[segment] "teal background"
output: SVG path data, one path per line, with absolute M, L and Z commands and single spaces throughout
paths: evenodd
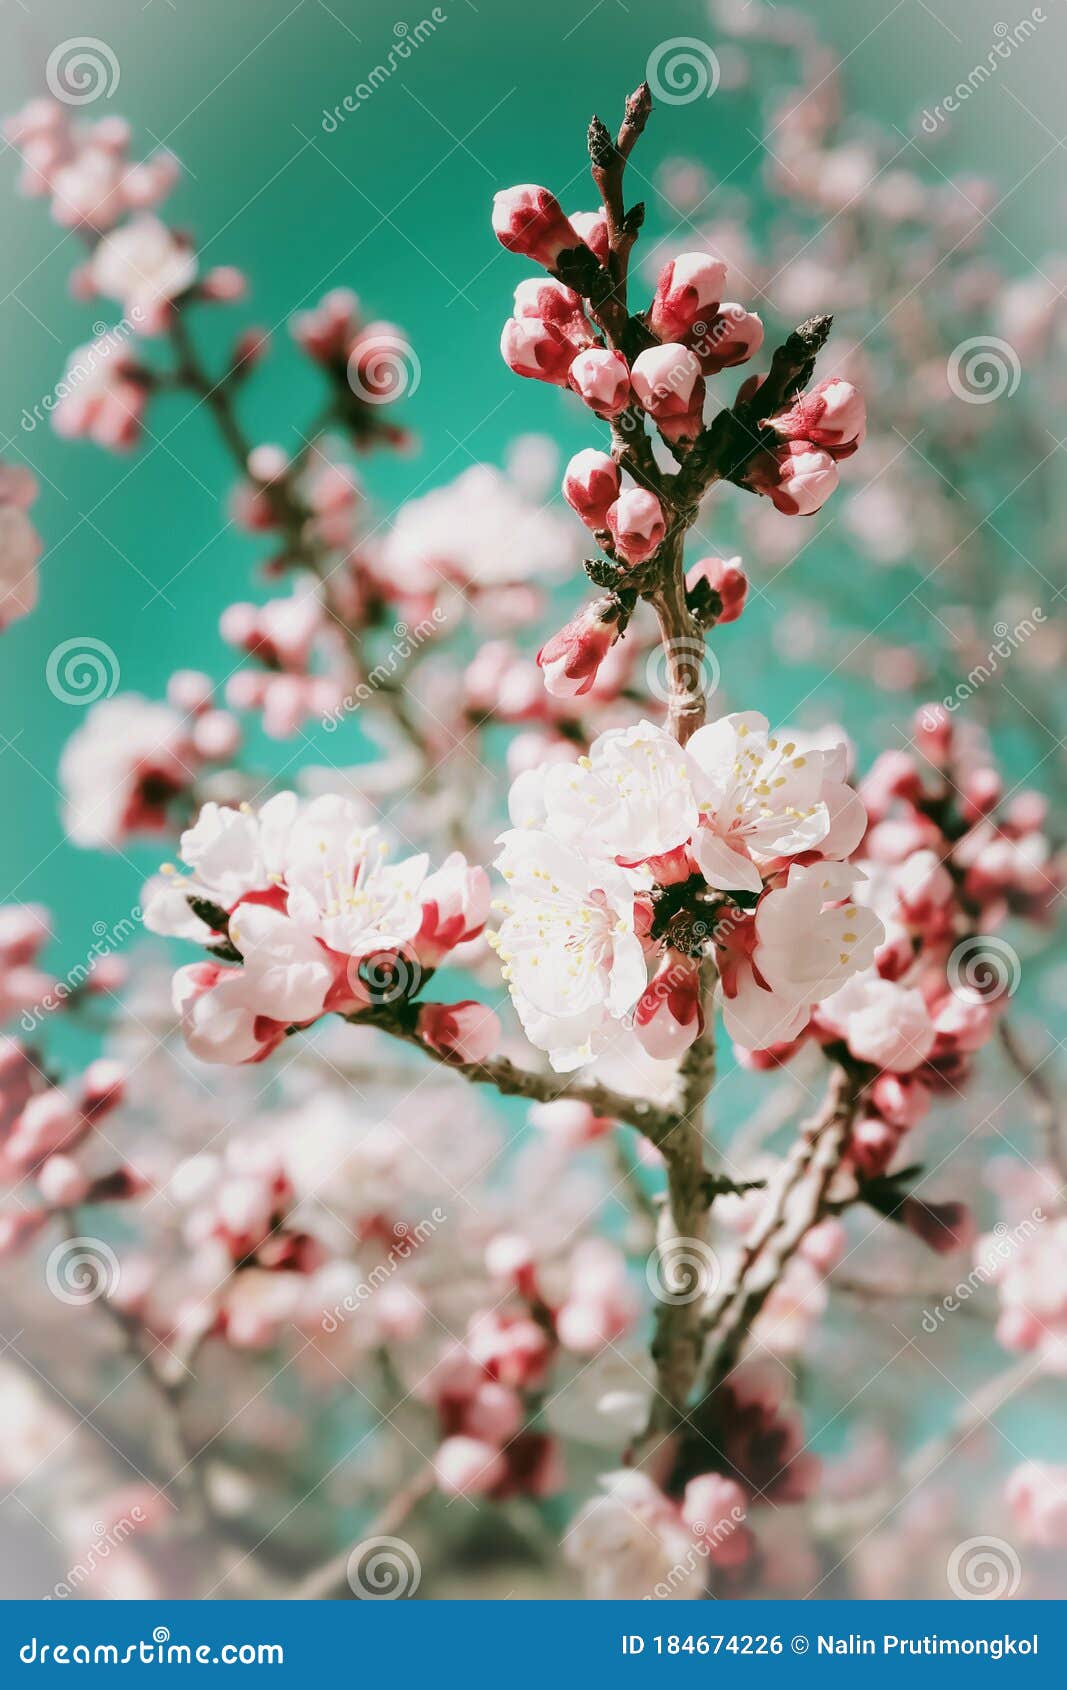
M 593 108 L 614 120 L 657 42 L 681 34 L 720 43 L 696 0 L 643 4 L 447 0 L 447 18 L 385 86 L 330 134 L 321 121 L 388 51 L 399 19 L 412 28 L 431 8 L 416 0 L 405 10 L 354 0 L 175 1 L 83 3 L 7 8 L 0 90 L 5 111 L 40 89 L 48 50 L 71 35 L 96 35 L 111 44 L 122 66 L 119 88 L 85 114 L 122 113 L 133 122 L 135 157 L 163 143 L 176 150 L 188 173 L 164 214 L 194 231 L 204 267 L 231 262 L 250 273 L 253 297 L 239 308 L 197 312 L 199 333 L 216 360 L 241 325 L 262 322 L 277 332 L 272 356 L 241 395 L 250 434 L 294 448 L 318 401 L 318 380 L 289 344 L 285 319 L 333 285 L 353 285 L 371 315 L 389 317 L 409 330 L 422 364 L 421 386 L 404 410 L 421 443 L 413 458 L 379 455 L 365 465 L 367 486 L 381 513 L 482 459 L 501 464 L 510 440 L 532 429 L 552 433 L 565 454 L 589 442 L 588 419 L 562 394 L 512 377 L 497 354 L 498 332 L 521 268 L 496 245 L 488 220 L 492 192 L 514 181 L 547 181 L 572 210 L 590 203 L 583 130 Z M 63 842 L 55 780 L 60 748 L 83 716 L 47 691 L 44 662 L 57 641 L 82 633 L 108 642 L 121 660 L 121 688 L 159 697 L 169 671 L 187 664 L 225 675 L 234 665 L 215 632 L 220 609 L 246 592 L 261 546 L 227 526 L 225 496 L 233 474 L 205 416 L 179 397 L 154 402 L 146 446 L 123 460 L 19 422 L 61 376 L 67 354 L 112 307 L 68 298 L 68 275 L 82 255 L 77 238 L 51 224 L 45 204 L 15 196 L 16 157 L 0 160 L 4 455 L 29 462 L 43 485 L 34 518 L 46 541 L 39 611 L 3 636 L 0 719 L 7 746 L 0 755 L 7 824 L 0 832 L 0 895 L 47 902 L 63 940 L 56 968 L 84 956 L 94 922 L 122 919 L 159 854 L 153 845 L 108 857 Z M 1052 245 L 1065 200 L 1059 77 L 1066 37 L 1062 4 L 1050 0 L 1044 32 L 999 69 L 998 86 L 964 108 L 938 154 L 942 170 L 988 171 L 1014 189 L 999 211 L 993 253 L 1018 272 Z M 876 1 L 825 0 L 811 10 L 842 55 L 852 108 L 913 134 L 918 111 L 942 97 L 989 47 L 1002 0 Z M 745 190 L 760 193 L 759 120 L 753 103 L 731 97 L 659 109 L 642 144 L 636 170 L 650 178 L 661 159 L 686 152 Z M 776 664 L 757 610 L 723 658 L 743 669 L 747 698 L 780 720 L 813 682 Z M 819 714 L 844 718 L 867 754 L 878 747 L 880 700 L 839 674 L 828 681 Z M 847 553 L 808 550 L 791 585 L 827 605 L 849 562 Z M 251 742 L 279 771 L 289 759 L 314 760 L 313 736 L 280 747 Z M 869 582 L 873 620 L 900 596 L 890 572 Z M 359 755 L 355 731 L 328 746 L 336 762 Z M 923 638 L 922 626 L 903 613 L 888 637 Z M 1029 766 L 1008 733 L 1006 749 L 1019 775 Z

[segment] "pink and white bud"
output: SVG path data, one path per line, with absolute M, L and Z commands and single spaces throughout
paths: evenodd
M 520 283 L 515 290 L 513 316 L 518 319 L 539 319 L 560 329 L 577 350 L 593 345 L 596 337 L 584 313 L 581 298 L 576 292 L 555 278 L 545 277 L 532 277 Z
M 598 1116 L 588 1104 L 574 1099 L 560 1098 L 544 1103 L 535 1103 L 530 1107 L 529 1120 L 531 1125 L 547 1133 L 567 1148 L 576 1149 L 612 1131 L 614 1124 L 610 1118 Z
M 502 356 L 510 369 L 516 374 L 562 386 L 568 386 L 568 377 L 575 354 L 574 346 L 557 325 L 536 317 L 509 318 L 504 326 L 500 343 Z
M 175 709 L 187 715 L 196 715 L 208 708 L 213 698 L 214 686 L 210 677 L 204 672 L 187 669 L 174 671 L 167 684 L 166 694 L 168 703 Z
M 968 821 L 977 821 L 987 816 L 997 807 L 1003 792 L 1003 783 L 999 772 L 994 768 L 986 766 L 972 769 L 962 775 L 960 785 L 963 812 Z
M 417 1024 L 417 1033 L 422 1042 L 446 1058 L 465 1063 L 480 1063 L 486 1061 L 499 1046 L 502 1031 L 499 1019 L 491 1008 L 478 1002 L 467 1000 L 453 1004 L 426 1004 L 420 1009 Z
M 653 554 L 664 538 L 666 527 L 663 511 L 658 499 L 646 489 L 637 488 L 624 491 L 607 512 L 607 525 L 616 550 L 624 561 L 632 565 L 644 562 Z
M 1046 1550 L 1067 1548 L 1067 1465 L 1042 1462 L 1028 1462 L 1015 1468 L 1009 1477 L 1005 1489 L 1005 1496 L 1012 1513 L 1015 1524 L 1025 1542 Z
M 919 1078 L 884 1072 L 875 1079 L 870 1092 L 871 1102 L 881 1116 L 900 1131 L 905 1131 L 916 1125 L 927 1114 L 932 1096 L 929 1089 Z
M 820 509 L 836 488 L 838 481 L 837 467 L 831 455 L 806 441 L 796 441 L 757 454 L 745 475 L 746 484 L 758 493 L 769 498 L 777 510 L 788 515 L 812 515 Z
M 828 452 L 837 460 L 853 454 L 862 442 L 866 431 L 866 410 L 863 396 L 853 384 L 840 378 L 829 378 L 817 384 L 809 393 L 799 395 L 788 410 L 770 419 L 768 425 L 783 439 L 810 442 Z
M 468 1435 L 496 1445 L 503 1445 L 517 1433 L 523 1421 L 523 1403 L 515 1392 L 492 1380 L 481 1380 L 466 1406 L 463 1417 L 463 1428 Z
M 746 1492 L 737 1480 L 715 1473 L 698 1476 L 687 1483 L 681 1506 L 682 1518 L 705 1546 L 713 1566 L 736 1567 L 744 1564 L 753 1553 L 754 1541 L 746 1522 L 748 1500 Z
M 453 852 L 441 867 L 424 880 L 420 893 L 422 921 L 414 942 L 420 961 L 429 966 L 436 966 L 449 950 L 477 937 L 484 928 L 490 910 L 490 884 L 485 870 L 477 865 L 470 865 L 461 852 Z
M 202 298 L 216 303 L 232 303 L 244 299 L 248 291 L 247 279 L 240 270 L 232 266 L 220 266 L 212 269 L 204 276 L 199 289 Z
M 482 1440 L 464 1435 L 456 1435 L 445 1439 L 434 1456 L 434 1470 L 439 1488 L 447 1495 L 453 1496 L 485 1494 L 493 1489 L 506 1475 L 506 1461 L 500 1449 Z
M 569 371 L 569 384 L 598 416 L 608 419 L 618 416 L 628 405 L 631 397 L 630 374 L 626 361 L 618 352 L 604 348 L 593 348 L 581 352 L 574 358 Z
M 696 354 L 705 375 L 712 375 L 745 362 L 759 350 L 764 338 L 764 329 L 761 318 L 735 303 L 726 303 L 708 322 L 698 321 L 686 338 Z
M 98 1119 L 121 1103 L 125 1092 L 127 1075 L 125 1067 L 120 1062 L 105 1058 L 99 1058 L 89 1064 L 82 1076 L 78 1096 L 78 1105 L 85 1115 Z
M 913 719 L 913 738 L 916 751 L 938 770 L 945 768 L 952 754 L 954 742 L 954 728 L 952 718 L 942 703 L 930 703 L 919 708 Z
M 69 1207 L 81 1202 L 90 1188 L 91 1181 L 72 1158 L 62 1154 L 56 1154 L 47 1160 L 37 1174 L 37 1184 L 43 1198 L 50 1207 Z
M 550 269 L 554 269 L 561 253 L 582 245 L 580 237 L 549 190 L 539 185 L 517 185 L 494 195 L 492 225 L 497 238 L 507 250 L 530 258 Z
M 884 1119 L 874 1115 L 865 1117 L 853 1125 L 847 1148 L 847 1158 L 863 1179 L 877 1179 L 886 1172 L 896 1153 L 901 1136 L 900 1131 Z
M 207 710 L 195 720 L 192 733 L 193 743 L 198 754 L 207 761 L 221 761 L 231 759 L 240 746 L 242 737 L 240 726 L 235 717 L 226 710 Z
M 702 1031 L 704 1020 L 701 1001 L 699 960 L 669 948 L 665 953 L 655 975 L 636 1005 L 633 1022 L 635 1035 L 647 1053 L 657 1059 L 674 1060 L 687 1050 Z
M 675 341 L 647 349 L 639 355 L 632 366 L 631 379 L 634 392 L 643 408 L 654 419 L 665 439 L 676 443 L 695 439 L 701 430 L 705 386 L 699 362 L 691 350 Z
M 569 221 L 584 243 L 594 254 L 602 266 L 607 265 L 610 251 L 608 226 L 605 213 L 602 209 L 595 212 L 580 212 L 571 214 Z
M 745 606 L 749 584 L 739 556 L 729 559 L 710 557 L 698 560 L 686 573 L 686 587 L 688 595 L 714 594 L 721 608 L 715 611 L 713 598 L 711 606 L 716 624 L 726 624 L 739 619 Z
M 568 698 L 583 696 L 594 686 L 600 665 L 620 635 L 618 600 L 606 595 L 582 607 L 573 619 L 546 642 L 537 655 L 537 663 L 542 671 L 545 688 L 553 697 Z
M 587 448 L 574 455 L 568 464 L 563 478 L 562 489 L 566 501 L 591 531 L 602 531 L 606 526 L 607 512 L 619 497 L 621 485 L 620 471 L 613 459 L 605 453 L 593 448 Z
M 722 262 L 705 253 L 685 253 L 667 264 L 660 273 L 654 298 L 648 316 L 649 328 L 663 342 L 680 340 L 692 330 L 695 323 L 702 321 L 706 323 L 717 314 L 726 284 L 726 267 Z

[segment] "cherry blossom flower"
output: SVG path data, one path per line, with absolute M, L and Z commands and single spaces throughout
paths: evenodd
M 770 732 L 767 719 L 756 711 L 729 715 L 699 730 L 686 747 L 689 759 L 697 767 L 694 782 L 703 823 L 693 845 L 693 856 L 710 886 L 760 892 L 766 870 L 777 861 L 815 849 L 829 858 L 845 858 L 864 835 L 865 815 L 861 802 L 844 780 L 847 753 L 840 741 L 823 748 Z
M 95 291 L 119 301 L 132 327 L 146 336 L 164 331 L 175 299 L 189 289 L 197 276 L 195 253 L 154 216 L 137 217 L 104 238 L 94 252 L 88 266 L 88 277 Z
M 849 977 L 869 965 L 884 931 L 878 916 L 848 899 L 858 872 L 844 865 L 826 864 L 806 868 L 793 865 L 783 885 L 766 891 L 744 931 L 731 934 L 724 947 L 729 966 L 721 967 L 724 1017 L 728 1033 L 742 1045 L 759 1049 L 791 1040 L 807 1024 L 813 1005 L 835 992 Z
M 140 439 L 149 393 L 146 375 L 134 355 L 114 331 L 72 352 L 60 385 L 58 401 L 52 413 L 53 428 L 64 438 L 88 438 L 107 450 L 122 451 L 132 448 Z
M 91 706 L 85 722 L 65 744 L 58 773 L 64 793 L 66 826 L 71 838 L 81 846 L 116 847 L 132 833 L 160 831 L 167 823 L 170 804 L 192 785 L 203 763 L 186 719 L 165 705 L 151 703 L 133 694 L 121 694 Z
M 530 1041 L 548 1052 L 553 1067 L 563 1071 L 582 1065 L 607 1038 L 611 1020 L 627 1013 L 647 983 L 644 956 L 634 925 L 634 889 L 625 872 L 608 863 L 590 862 L 546 832 L 505 832 L 497 865 L 508 884 L 510 897 L 494 944 L 505 968 L 511 995 Z

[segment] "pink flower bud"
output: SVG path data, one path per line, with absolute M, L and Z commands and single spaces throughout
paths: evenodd
M 666 525 L 661 505 L 655 496 L 644 488 L 625 490 L 607 512 L 607 525 L 616 549 L 624 561 L 630 564 L 639 564 L 651 556 L 665 537 Z
M 698 1538 L 702 1540 L 713 1564 L 722 1567 L 743 1565 L 753 1552 L 754 1542 L 746 1523 L 748 1496 L 738 1481 L 720 1474 L 710 1473 L 693 1478 L 686 1486 L 681 1507 L 682 1518 Z
M 913 719 L 913 738 L 917 751 L 937 769 L 944 769 L 952 753 L 954 734 L 952 719 L 942 704 L 932 703 L 920 707 Z
M 577 1100 L 561 1098 L 544 1103 L 535 1103 L 530 1107 L 529 1120 L 531 1125 L 548 1133 L 562 1145 L 572 1149 L 580 1147 L 610 1132 L 615 1124 L 608 1118 L 597 1116 L 589 1105 Z
M 619 636 L 619 604 L 609 595 L 586 605 L 560 630 L 547 641 L 538 654 L 537 662 L 542 671 L 545 688 L 553 697 L 570 698 L 586 695 L 594 685 L 600 665 Z
M 484 1380 L 478 1384 L 465 1410 L 463 1420 L 464 1429 L 469 1435 L 495 1445 L 503 1445 L 517 1433 L 523 1421 L 523 1403 L 515 1392 L 491 1380 Z
M 873 1083 L 870 1094 L 872 1103 L 882 1117 L 901 1132 L 911 1128 L 923 1118 L 930 1105 L 930 1089 L 913 1076 L 883 1073 Z
M 533 277 L 521 282 L 516 288 L 514 298 L 514 317 L 521 319 L 538 319 L 554 325 L 565 332 L 576 350 L 595 344 L 594 332 L 584 314 L 580 296 L 573 290 L 554 278 Z
M 51 1207 L 68 1207 L 82 1201 L 90 1187 L 90 1180 L 70 1157 L 58 1153 L 47 1160 L 37 1175 L 37 1183 L 43 1198 Z
M 978 820 L 990 814 L 998 803 L 1002 795 L 1003 783 L 997 770 L 991 767 L 979 767 L 964 773 L 960 782 L 964 814 L 968 820 Z
M 528 1275 L 535 1262 L 533 1247 L 527 1238 L 517 1233 L 497 1233 L 486 1246 L 485 1257 L 486 1267 L 490 1277 L 504 1284 L 515 1286 Z
M 78 1102 L 79 1106 L 84 1113 L 97 1119 L 115 1107 L 122 1101 L 126 1084 L 126 1070 L 120 1062 L 106 1058 L 99 1058 L 88 1065 L 82 1076 Z
M 691 596 L 704 589 L 716 595 L 722 608 L 715 615 L 716 624 L 725 624 L 737 620 L 744 609 L 749 583 L 738 557 L 727 559 L 709 557 L 698 561 L 686 572 L 686 589 Z
M 605 211 L 601 210 L 594 212 L 581 212 L 571 214 L 569 221 L 584 243 L 594 254 L 601 265 L 606 265 L 609 257 L 609 236 Z
M 703 1028 L 699 961 L 674 949 L 667 949 L 653 979 L 639 999 L 634 1012 L 634 1031 L 643 1048 L 656 1059 L 674 1060 L 690 1047 Z
M 453 852 L 439 869 L 425 879 L 421 889 L 422 921 L 414 942 L 419 960 L 428 966 L 436 966 L 448 951 L 479 936 L 488 917 L 490 905 L 490 888 L 488 876 L 480 866 L 469 864 L 461 852 Z
M 698 320 L 686 338 L 696 354 L 705 375 L 711 375 L 745 362 L 759 350 L 764 338 L 764 327 L 758 315 L 748 312 L 739 304 L 729 303 L 723 305 L 717 314 L 708 321 Z
M 862 442 L 866 429 L 866 410 L 862 395 L 850 382 L 837 378 L 829 378 L 816 385 L 810 393 L 799 395 L 789 410 L 769 420 L 769 424 L 782 439 L 800 441 L 805 440 L 829 452 L 836 460 L 850 456 Z
M 508 318 L 501 335 L 501 353 L 509 368 L 516 374 L 562 386 L 568 385 L 568 376 L 575 354 L 574 346 L 557 325 L 537 318 Z
M 201 296 L 207 300 L 223 303 L 235 302 L 244 298 L 248 290 L 247 280 L 240 270 L 231 266 L 221 266 L 213 269 L 205 275 L 200 285 Z
M 1046 1550 L 1061 1549 L 1067 1545 L 1067 1466 L 1043 1462 L 1027 1462 L 1015 1468 L 1009 1477 L 1005 1490 L 1005 1497 L 1012 1511 L 1015 1524 L 1025 1542 Z
M 818 511 L 836 488 L 838 479 L 836 464 L 830 455 L 805 441 L 793 441 L 775 449 L 760 452 L 746 471 L 745 481 L 753 490 L 769 498 L 778 510 L 788 515 L 811 515 Z
M 629 371 L 625 359 L 617 352 L 603 348 L 594 348 L 579 353 L 570 365 L 569 384 L 598 416 L 609 419 L 619 415 L 629 404 L 631 395 Z
M 498 239 L 507 250 L 530 258 L 550 269 L 555 267 L 561 253 L 582 245 L 581 239 L 550 191 L 538 185 L 520 185 L 496 193 L 493 204 L 492 225 Z
M 268 485 L 278 480 L 286 474 L 289 466 L 288 458 L 283 448 L 273 443 L 268 443 L 254 447 L 249 453 L 247 461 L 248 471 L 253 480 Z
M 434 1458 L 434 1469 L 439 1488 L 448 1496 L 484 1494 L 492 1490 L 506 1474 L 506 1462 L 499 1448 L 482 1440 L 462 1435 L 457 1435 L 444 1439 Z
M 238 722 L 227 710 L 207 710 L 196 719 L 193 728 L 193 742 L 197 753 L 207 761 L 221 761 L 231 759 L 241 744 L 241 731 Z
M 693 352 L 675 341 L 643 351 L 634 362 L 631 374 L 633 389 L 641 405 L 656 422 L 664 437 L 673 442 L 694 440 L 701 430 L 705 387 L 699 362 Z
M 593 448 L 587 448 L 572 457 L 567 467 L 562 484 L 563 496 L 590 530 L 596 531 L 605 529 L 608 508 L 619 498 L 621 482 L 619 468 L 610 456 Z
M 214 690 L 213 682 L 205 672 L 186 669 L 173 672 L 168 682 L 166 694 L 168 703 L 183 714 L 196 715 L 210 706 Z
M 420 1009 L 417 1025 L 418 1036 L 426 1044 L 443 1056 L 464 1063 L 482 1063 L 498 1048 L 501 1035 L 500 1022 L 493 1010 L 482 1004 L 469 1000 L 453 1004 L 426 1004 Z
M 667 342 L 681 339 L 701 320 L 706 323 L 717 314 L 726 283 L 726 267 L 722 262 L 705 253 L 685 253 L 667 264 L 660 273 L 654 298 L 648 316 L 649 327 L 659 340 Z
M 876 1116 L 868 1116 L 856 1123 L 851 1132 L 848 1147 L 848 1159 L 864 1179 L 872 1179 L 884 1174 L 893 1159 L 900 1139 L 900 1132 L 887 1122 Z

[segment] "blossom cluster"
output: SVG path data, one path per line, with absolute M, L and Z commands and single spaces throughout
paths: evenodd
M 860 874 L 845 862 L 865 833 L 866 812 L 845 779 L 847 751 L 843 742 L 771 733 L 765 717 L 751 711 L 728 716 L 697 731 L 685 747 L 650 723 L 601 735 L 578 763 L 529 771 L 512 786 L 511 811 L 516 827 L 504 835 L 498 864 L 511 893 L 496 942 L 525 1031 L 559 1069 L 587 1062 L 610 1036 L 612 1023 L 629 1018 L 638 1039 L 656 1057 L 680 1056 L 702 1027 L 700 958 L 713 956 L 721 980 L 726 1027 L 740 1044 L 758 1050 L 788 1041 L 806 1028 L 814 1006 L 871 962 L 883 935 L 880 918 L 852 896 Z
M 192 874 L 163 873 L 145 901 L 145 925 L 153 932 L 198 942 L 214 953 L 213 960 L 187 965 L 174 976 L 174 999 L 190 1049 L 203 1060 L 233 1064 L 263 1060 L 293 1028 L 310 1025 L 326 1013 L 352 1014 L 409 1000 L 449 952 L 480 935 L 488 914 L 488 877 L 456 852 L 431 874 L 424 854 L 389 863 L 387 844 L 350 799 L 326 797 L 303 803 L 292 793 L 279 793 L 256 812 L 207 803 L 181 840 L 181 858 Z M 476 1006 L 449 1021 L 436 1006 L 427 1006 L 427 1037 L 434 1047 L 475 1062 L 493 1050 L 499 1030 L 492 1012 Z

